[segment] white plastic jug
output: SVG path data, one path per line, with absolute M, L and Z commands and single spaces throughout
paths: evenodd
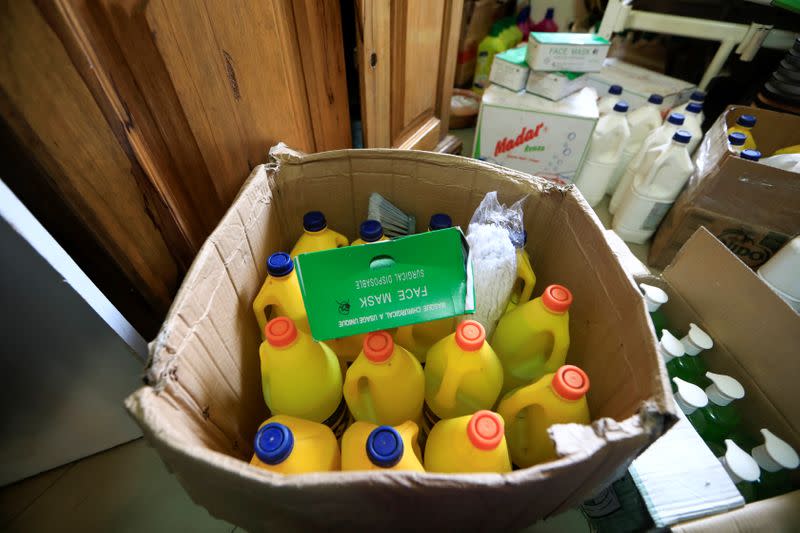
M 688 101 L 670 110 L 671 113 L 675 112 L 685 114 L 689 104 L 694 103 L 700 104 L 702 106 L 704 103 L 705 98 L 705 94 L 702 90 L 693 91 Z M 705 119 L 705 117 L 702 108 L 698 115 L 700 124 L 701 126 Z
M 671 113 L 667 119 L 663 124 L 648 135 L 642 144 L 639 151 L 634 157 L 628 165 L 613 194 L 609 206 L 609 212 L 613 214 L 619 206 L 625 191 L 629 188 L 634 176 L 638 170 L 642 163 L 645 153 L 653 147 L 668 144 L 670 143 L 674 133 L 678 131 L 684 123 L 685 118 L 683 114 L 677 113 Z
M 694 102 L 688 105 L 685 114 L 685 119 L 683 129 L 689 132 L 692 137 L 687 149 L 690 156 L 693 154 L 703 137 L 701 125 L 702 125 L 702 105 Z
M 606 95 L 599 99 L 598 104 L 598 110 L 601 117 L 611 112 L 616 104 L 621 100 L 621 95 L 624 89 L 619 85 L 611 85 Z
M 635 176 L 631 187 L 626 193 L 613 220 L 612 228 L 624 241 L 636 243 L 643 243 L 652 235 L 671 206 L 695 168 L 686 149 L 692 137 L 686 130 L 680 130 L 674 134 L 672 143 L 652 148 L 645 154 L 645 160 L 640 170 Z
M 663 96 L 656 94 L 652 94 L 645 105 L 629 113 L 627 118 L 630 129 L 630 137 L 623 150 L 621 157 L 613 175 L 609 181 L 606 191 L 607 194 L 613 194 L 619 181 L 629 164 L 640 149 L 646 137 L 662 124 L 663 118 L 661 114 L 660 106 L 663 102 Z
M 630 129 L 626 116 L 628 109 L 628 103 L 621 101 L 614 106 L 613 112 L 601 117 L 596 126 L 590 142 L 587 158 L 576 180 L 575 184 L 592 207 L 598 204 L 604 196 L 608 182 L 614 172 L 625 145 L 630 137 Z

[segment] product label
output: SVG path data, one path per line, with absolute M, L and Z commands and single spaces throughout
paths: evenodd
M 541 44 L 535 47 L 529 47 L 528 58 L 528 64 L 532 69 L 555 70 L 567 70 L 581 72 L 600 71 L 608 51 L 609 46 L 556 44 Z
M 729 227 L 717 233 L 717 238 L 734 254 L 751 267 L 756 267 L 761 265 L 771 258 L 774 253 L 789 239 L 784 235 L 773 233 L 769 233 L 762 238 L 761 234 L 747 230 L 741 227 Z
M 377 243 L 347 247 L 300 255 L 297 259 L 297 270 L 312 335 L 317 340 L 325 340 L 456 316 L 474 312 L 468 261 L 468 246 L 459 228 L 449 228 Z
M 672 205 L 672 202 L 655 202 L 647 216 L 641 225 L 641 229 L 647 231 L 652 231 L 656 230 Z
M 343 398 L 335 412 L 327 419 L 321 423 L 329 427 L 330 427 L 337 439 L 340 439 L 348 426 L 351 417 L 344 398 Z

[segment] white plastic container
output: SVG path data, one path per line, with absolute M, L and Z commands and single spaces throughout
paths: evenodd
M 624 148 L 630 136 L 630 129 L 626 116 L 628 106 L 626 102 L 620 100 L 614 107 L 613 112 L 600 118 L 590 140 L 587 158 L 575 182 L 576 185 L 591 206 L 597 205 L 603 197 Z
M 684 115 L 685 119 L 683 129 L 689 132 L 692 137 L 688 147 L 689 155 L 692 155 L 701 142 L 703 135 L 701 126 L 702 122 L 702 105 L 697 103 L 690 103 L 687 107 Z
M 691 137 L 687 131 L 680 130 L 674 134 L 672 142 L 668 145 L 655 147 L 647 151 L 640 169 L 634 177 L 631 188 L 626 192 L 613 220 L 612 229 L 626 242 L 643 243 L 653 234 L 682 189 L 695 168 L 686 149 Z
M 621 158 L 614 173 L 609 181 L 606 191 L 607 194 L 613 194 L 621 178 L 628 166 L 640 149 L 645 139 L 650 133 L 661 125 L 663 120 L 660 109 L 663 99 L 661 95 L 654 94 L 649 97 L 647 104 L 630 112 L 627 116 L 630 129 L 630 137 L 623 150 Z
M 598 102 L 598 110 L 601 116 L 602 116 L 611 112 L 616 104 L 621 100 L 623 89 L 620 85 L 611 85 L 608 90 L 607 94 L 600 98 Z
M 704 104 L 705 97 L 705 93 L 701 90 L 697 90 L 692 92 L 688 101 L 670 110 L 671 113 L 674 112 L 685 114 L 689 104 L 694 103 L 702 105 Z M 702 109 L 698 115 L 700 126 L 704 122 L 705 116 Z
M 672 113 L 663 124 L 648 135 L 644 141 L 639 151 L 634 157 L 628 165 L 613 194 L 609 206 L 609 212 L 614 214 L 624 196 L 624 192 L 629 188 L 634 176 L 641 165 L 646 152 L 656 146 L 664 145 L 670 143 L 674 133 L 680 129 L 684 123 L 685 118 L 683 114 L 677 113 Z
M 774 256 L 758 269 L 757 273 L 776 293 L 798 312 L 800 312 L 800 236 L 794 238 L 781 248 Z

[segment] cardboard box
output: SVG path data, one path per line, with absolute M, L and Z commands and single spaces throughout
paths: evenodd
M 660 226 L 654 237 L 648 259 L 650 265 L 661 268 L 667 264 L 684 243 L 699 226 L 706 227 L 752 269 L 766 262 L 785 243 L 800 232 L 800 193 L 798 174 L 742 159 L 728 148 L 726 131 L 742 113 L 753 114 L 758 118 L 753 134 L 760 150 L 769 155 L 779 148 L 800 143 L 800 117 L 756 108 L 732 106 L 723 112 L 705 136 L 695 156 L 696 171 Z
M 694 233 L 660 277 L 648 275 L 645 266 L 630 267 L 636 260 L 630 256 L 625 263 L 632 272 L 638 272 L 637 281 L 659 286 L 669 294 L 669 301 L 661 307 L 671 331 L 679 337 L 686 333 L 690 322 L 697 324 L 712 337 L 715 346 L 701 355 L 711 371 L 732 376 L 742 384 L 746 392 L 743 399 L 735 403 L 750 434 L 765 426 L 800 451 L 800 389 L 797 385 L 797 378 L 800 374 L 800 359 L 796 356 L 800 341 L 800 317 L 751 270 L 706 230 L 701 228 Z M 796 491 L 789 494 L 755 503 L 736 510 L 672 527 L 677 531 L 790 531 L 800 523 L 800 492 Z M 676 502 L 675 506 L 695 504 L 696 495 L 687 490 L 685 502 Z M 794 471 L 795 487 L 800 488 L 800 471 Z M 744 518 L 746 524 L 763 524 L 768 527 L 742 527 Z
M 610 46 L 610 41 L 596 34 L 558 33 L 552 33 L 530 32 L 527 59 L 528 66 L 533 70 L 542 71 L 558 71 L 593 72 L 601 70 Z
M 696 88 L 694 84 L 634 65 L 615 58 L 607 58 L 601 71 L 587 74 L 587 80 L 588 86 L 595 88 L 600 96 L 607 94 L 609 87 L 614 84 L 622 85 L 623 89 L 622 99 L 628 102 L 631 111 L 645 104 L 651 94 L 660 94 L 665 98 L 660 108 L 665 111 L 685 102 Z
M 530 70 L 527 65 L 525 57 L 527 46 L 520 46 L 495 55 L 490 72 L 489 79 L 491 82 L 516 92 L 524 89 L 527 81 Z
M 193 499 L 213 515 L 249 530 L 363 529 L 373 527 L 451 530 L 468 529 L 517 530 L 541 518 L 575 506 L 605 484 L 675 421 L 672 398 L 640 292 L 607 245 L 599 221 L 574 187 L 560 188 L 533 176 L 467 158 L 426 152 L 394 150 L 344 150 L 304 156 L 280 147 L 273 149 L 273 163 L 256 168 L 190 268 L 151 351 L 145 386 L 125 401 L 147 438 Z M 457 225 L 465 226 L 486 192 L 498 191 L 500 201 L 507 204 L 528 194 L 524 220 L 528 233 L 528 247 L 537 276 L 537 294 L 548 284 L 560 282 L 572 290 L 570 363 L 583 367 L 593 383 L 587 397 L 593 420 L 592 426 L 556 425 L 549 430 L 561 459 L 507 474 L 450 475 L 407 472 L 333 472 L 285 477 L 249 466 L 256 426 L 268 416 L 261 393 L 258 354 L 260 334 L 250 306 L 265 277 L 265 258 L 274 251 L 289 249 L 302 232 L 301 217 L 305 211 L 322 208 L 331 227 L 352 237 L 366 212 L 370 193 L 377 192 L 417 217 L 420 232 L 433 212 L 448 212 Z
M 525 89 L 528 92 L 552 100 L 557 101 L 586 87 L 588 78 L 585 73 L 562 71 L 564 72 L 543 72 L 531 71 L 528 78 Z
M 490 86 L 483 94 L 474 140 L 473 157 L 524 172 L 540 176 L 559 184 L 569 184 L 580 170 L 598 117 L 596 92 L 588 88 L 556 102 L 524 92 L 516 93 L 497 86 Z

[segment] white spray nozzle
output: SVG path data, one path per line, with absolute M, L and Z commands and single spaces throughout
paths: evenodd
M 678 405 L 686 415 L 690 415 L 697 409 L 705 407 L 708 403 L 708 398 L 703 390 L 698 386 L 674 376 L 673 381 L 676 385 L 678 389 L 674 396 Z
M 649 313 L 655 312 L 662 305 L 668 301 L 668 296 L 666 292 L 659 288 L 645 283 L 640 283 L 639 286 L 643 292 L 645 300 Z
M 735 484 L 742 481 L 753 482 L 758 480 L 760 476 L 760 469 L 758 463 L 754 460 L 752 456 L 743 450 L 730 439 L 725 439 L 726 449 L 725 455 L 719 458 L 724 468 Z
M 664 360 L 665 364 L 673 359 L 684 355 L 684 348 L 682 343 L 673 335 L 667 330 L 662 330 L 662 336 L 658 345 L 658 349 Z
M 684 346 L 685 352 L 689 355 L 693 356 L 698 355 L 701 351 L 710 349 L 713 345 L 713 341 L 711 337 L 697 325 L 691 322 L 689 331 L 681 340 Z
M 731 401 L 740 399 L 744 397 L 745 391 L 742 385 L 735 379 L 729 376 L 710 372 L 706 372 L 706 377 L 712 381 L 712 384 L 705 389 L 705 391 L 710 401 L 718 405 L 723 406 L 728 405 Z
M 800 463 L 800 458 L 793 447 L 767 429 L 760 429 L 761 432 L 765 439 L 765 443 L 752 449 L 752 455 L 760 467 L 765 470 L 770 472 L 774 472 L 784 469 L 792 469 L 797 468 Z

